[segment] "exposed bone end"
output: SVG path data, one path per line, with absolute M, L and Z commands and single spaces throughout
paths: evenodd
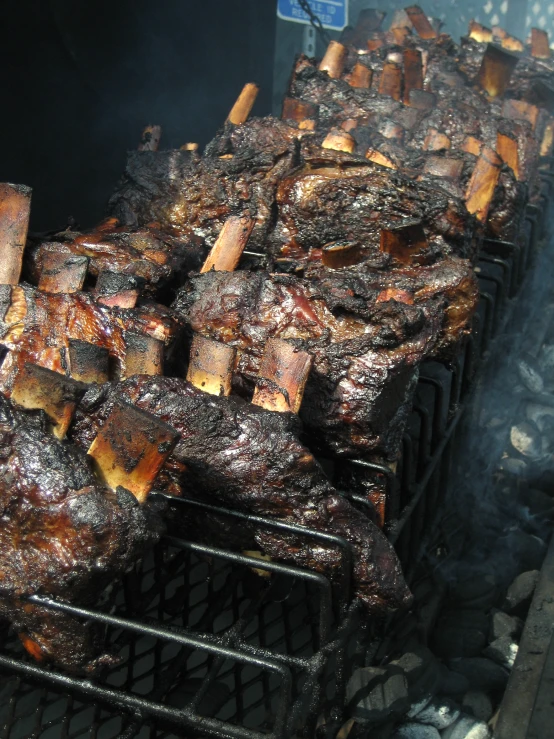
M 365 158 L 374 163 L 386 167 L 390 169 L 397 169 L 396 164 L 388 157 L 374 149 L 370 148 L 365 154 Z
M 460 159 L 432 156 L 427 159 L 423 168 L 424 173 L 440 177 L 458 180 L 461 178 L 464 162 Z
M 175 430 L 154 416 L 128 404 L 122 403 L 114 408 L 90 446 L 88 453 L 92 460 L 97 474 L 106 485 L 114 490 L 121 486 L 132 493 L 141 503 L 145 501 L 162 466 L 177 443 L 179 435 Z
M 326 72 L 331 78 L 336 79 L 340 78 L 342 75 L 347 53 L 346 47 L 342 44 L 334 40 L 331 40 L 328 46 L 324 56 L 319 65 L 319 70 Z
M 18 340 L 25 328 L 25 320 L 27 313 L 27 302 L 25 292 L 22 288 L 18 286 L 0 285 L 0 289 L 9 293 L 3 296 L 2 303 L 7 305 L 7 309 L 3 317 L 3 333 L 1 338 L 2 344 L 7 345 Z
M 434 93 L 422 90 L 412 89 L 409 93 L 409 99 L 405 104 L 418 110 L 431 110 L 435 108 L 437 101 L 436 96 Z
M 125 352 L 124 363 L 124 377 L 128 378 L 135 375 L 163 375 L 164 342 L 151 336 L 137 332 L 126 331 L 124 335 Z
M 490 206 L 499 177 L 502 161 L 495 151 L 487 147 L 483 147 L 476 164 L 466 191 L 466 206 L 469 212 L 475 215 L 482 223 L 486 220 Z
M 197 334 L 193 338 L 190 355 L 190 360 L 187 375 L 188 382 L 207 393 L 219 396 L 227 396 L 231 394 L 232 377 L 236 354 L 235 348 L 212 340 Z
M 311 120 L 316 118 L 318 113 L 318 109 L 316 105 L 295 98 L 285 97 L 283 101 L 281 120 L 291 120 L 299 123 L 305 120 L 309 119 Z
M 109 381 L 109 354 L 108 349 L 83 341 L 76 339 L 70 339 L 68 352 L 70 369 L 70 375 L 73 379 L 87 384 L 94 383 L 102 384 Z
M 404 104 L 410 104 L 410 93 L 414 90 L 423 90 L 423 68 L 422 55 L 420 51 L 416 49 L 405 49 L 403 52 L 404 78 Z
M 227 219 L 200 271 L 202 274 L 213 269 L 217 271 L 233 271 L 237 266 L 254 226 L 254 219 L 247 214 L 240 216 L 232 216 Z
M 401 29 L 405 28 L 409 30 L 412 28 L 412 24 L 408 15 L 406 9 L 397 9 L 394 13 L 391 21 L 390 28 L 391 32 L 395 29 Z
M 410 34 L 409 28 L 405 27 L 398 27 L 396 28 L 392 28 L 391 32 L 394 39 L 394 43 L 400 46 L 404 45 L 406 39 Z
M 468 32 L 469 38 L 481 43 L 489 43 L 493 41 L 493 35 L 492 30 L 472 19 L 469 23 L 469 27 Z
M 540 157 L 546 157 L 551 155 L 553 151 L 554 139 L 554 120 L 548 123 L 545 129 L 540 149 Z
M 313 357 L 305 351 L 297 351 L 293 345 L 286 341 L 279 339 L 269 339 L 265 346 L 259 370 L 259 380 L 252 400 L 252 404 L 274 411 L 299 413 L 305 387 L 313 361 Z
M 505 30 L 499 27 L 493 27 L 493 38 L 499 38 L 502 47 L 507 50 L 518 53 L 523 52 L 525 48 L 523 42 L 507 33 Z
M 158 151 L 162 132 L 161 126 L 157 125 L 148 125 L 143 131 L 140 143 L 138 147 L 138 151 Z
M 451 147 L 451 142 L 447 135 L 433 128 L 431 128 L 424 141 L 423 148 L 424 151 L 432 151 L 449 150 Z
M 77 404 L 86 390 L 86 385 L 75 380 L 40 366 L 29 363 L 25 363 L 15 377 L 11 393 L 11 400 L 21 407 L 32 410 L 43 410 L 52 422 L 53 426 L 52 430 L 54 435 L 60 439 L 64 437 L 70 424 Z
M 355 28 L 356 35 L 356 39 L 363 43 L 363 39 L 369 35 L 369 34 L 380 30 L 384 19 L 387 13 L 371 8 L 360 10 Z
M 354 152 L 356 145 L 354 138 L 349 134 L 343 130 L 339 129 L 332 129 L 327 135 L 322 143 L 323 148 L 352 153 Z
M 516 140 L 508 136 L 498 133 L 497 136 L 497 144 L 496 149 L 497 153 L 505 164 L 511 168 L 517 180 L 521 180 L 521 173 L 519 163 L 519 159 L 518 144 Z
M 98 275 L 96 286 L 94 291 L 96 300 L 100 303 L 109 307 L 118 307 L 124 309 L 130 309 L 135 307 L 139 295 L 138 282 L 134 276 L 120 273 L 105 271 Z
M 422 9 L 417 4 L 404 9 L 412 26 L 421 39 L 432 39 L 437 38 L 438 34 L 437 30 L 432 25 Z
M 351 87 L 356 88 L 368 89 L 371 85 L 372 79 L 372 70 L 358 61 L 354 66 L 349 74 L 345 78 Z
M 551 55 L 551 49 L 550 49 L 548 33 L 546 31 L 536 28 L 532 28 L 530 37 L 531 49 L 531 55 L 536 58 L 549 59 Z
M 328 268 L 337 269 L 350 266 L 357 264 L 361 261 L 363 254 L 359 244 L 354 242 L 349 242 L 341 241 L 328 244 L 322 248 L 322 264 Z
M 15 285 L 19 282 L 22 266 L 23 252 L 26 244 L 29 220 L 32 189 L 28 186 L 6 183 L 0 183 L 0 284 L 10 284 Z
M 516 55 L 502 48 L 488 43 L 476 80 L 480 86 L 490 97 L 494 98 L 503 95 L 509 83 L 513 71 L 519 59 Z
M 38 285 L 39 290 L 50 293 L 73 293 L 82 289 L 86 277 L 89 261 L 87 257 L 64 253 L 45 251 L 42 258 L 42 269 Z
M 421 222 L 413 220 L 410 221 L 393 224 L 386 228 L 381 228 L 380 249 L 381 251 L 388 254 L 397 262 L 403 265 L 419 264 L 428 252 L 428 242 Z
M 503 102 L 502 111 L 502 116 L 509 119 L 520 120 L 530 123 L 533 130 L 535 131 L 540 111 L 538 107 L 526 102 L 512 99 L 508 99 Z
M 467 136 L 464 140 L 461 147 L 464 152 L 479 156 L 483 145 L 483 142 L 476 138 L 472 136 Z
M 199 149 L 199 144 L 196 142 L 188 142 L 180 146 L 180 150 L 186 151 L 195 152 Z
M 349 132 L 356 129 L 358 125 L 359 121 L 356 119 L 351 118 L 343 121 L 340 126 L 342 130 L 348 133 Z
M 228 116 L 227 121 L 232 124 L 237 125 L 243 124 L 247 120 L 249 116 L 259 91 L 258 85 L 251 83 L 246 83 L 243 88 L 232 108 Z
M 402 97 L 403 74 L 401 66 L 399 64 L 392 62 L 386 62 L 383 66 L 383 68 L 379 85 L 379 93 L 385 95 L 392 97 L 395 100 L 400 101 Z

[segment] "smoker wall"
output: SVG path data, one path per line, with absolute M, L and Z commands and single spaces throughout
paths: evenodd
M 0 117 L 0 181 L 22 182 L 34 188 L 31 228 L 36 230 L 62 227 L 70 214 L 87 226 L 103 216 L 105 200 L 124 167 L 126 150 L 136 147 L 144 124 L 159 123 L 163 126 L 162 146 L 173 147 L 192 140 L 205 144 L 223 121 L 244 82 L 255 79 L 262 87 L 254 112 L 260 114 L 270 112 L 275 30 L 275 5 L 273 0 L 93 0 L 3 0 L 0 29 L 0 61 L 2 72 L 2 113 Z

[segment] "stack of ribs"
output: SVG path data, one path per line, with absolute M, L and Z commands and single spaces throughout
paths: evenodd
M 136 376 L 121 383 L 91 387 L 78 407 L 71 433 L 74 442 L 86 449 L 106 425 L 106 420 L 123 403 L 130 403 L 167 423 L 179 433 L 179 440 L 156 483 L 156 489 L 172 492 L 177 488 L 192 496 L 247 512 L 302 526 L 343 537 L 352 547 L 354 555 L 354 591 L 372 613 L 381 613 L 408 605 L 411 599 L 393 549 L 379 529 L 334 489 L 311 452 L 298 438 L 300 427 L 293 410 L 299 406 L 312 359 L 308 354 L 281 341 L 267 343 L 258 387 L 252 403 L 229 396 L 234 352 L 230 347 L 197 336 L 193 344 L 187 382 L 179 378 Z M 321 543 L 307 542 L 305 538 L 259 528 L 250 533 L 245 527 L 233 543 L 244 548 L 251 546 L 247 534 L 252 533 L 257 545 L 273 558 L 324 572 L 334 580 L 340 573 L 340 553 Z M 224 543 L 229 544 L 229 531 L 208 527 L 209 542 L 220 541 L 224 531 Z
M 168 496 L 185 496 L 343 538 L 353 551 L 353 591 L 373 615 L 409 605 L 410 596 L 394 552 L 380 528 L 390 514 L 383 491 L 371 480 L 369 498 L 377 504 L 372 521 L 334 488 L 314 454 L 340 461 L 358 458 L 395 466 L 421 367 L 426 360 L 452 361 L 470 328 L 478 297 L 474 266 L 484 239 L 520 240 L 525 204 L 540 196 L 542 159 L 551 154 L 554 128 L 550 116 L 551 59 L 542 36 L 534 32 L 529 49 L 501 30 L 472 25 L 461 47 L 436 30 L 416 5 L 395 14 L 389 31 L 381 30 L 382 14 L 367 10 L 339 42 L 332 42 L 321 62 L 301 56 L 295 63 L 281 118 L 249 118 L 257 87 L 247 84 L 221 129 L 200 156 L 194 143 L 175 151 L 159 151 L 160 128 L 149 125 L 109 203 L 109 217 L 89 232 L 65 231 L 26 243 L 30 191 L 20 186 L 0 185 L 0 314 L 5 355 L 0 371 L 0 431 L 3 437 L 0 482 L 0 536 L 4 545 L 0 578 L 0 614 L 11 621 L 31 655 L 73 670 L 91 670 L 109 660 L 96 634 L 67 613 L 45 609 L 33 596 L 48 595 L 69 603 L 90 604 L 159 537 L 161 514 L 147 497 L 152 487 Z M 333 547 L 278 528 L 249 527 L 239 532 L 211 516 L 199 527 L 190 513 L 171 525 L 210 542 L 242 549 L 257 547 L 272 558 L 317 570 L 339 582 L 340 555 Z

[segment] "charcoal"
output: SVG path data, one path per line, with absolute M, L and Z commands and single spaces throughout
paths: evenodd
M 419 723 L 429 725 L 441 731 L 451 725 L 460 716 L 460 708 L 452 701 L 444 698 L 439 700 L 435 699 L 430 702 L 423 710 L 414 717 L 414 720 Z
M 458 657 L 474 657 L 479 655 L 486 644 L 489 625 L 487 616 L 483 611 L 461 608 L 444 613 L 437 624 L 433 639 L 433 651 L 440 657 L 444 659 L 450 659 Z
M 517 639 L 521 633 L 523 626 L 522 620 L 515 616 L 510 615 L 500 610 L 492 610 L 490 620 L 489 642 L 492 642 L 503 637 L 509 637 L 513 639 Z
M 516 366 L 519 377 L 521 381 L 527 389 L 533 393 L 541 393 L 544 389 L 544 381 L 541 373 L 539 364 L 535 358 L 528 354 L 516 359 Z
M 399 658 L 391 661 L 391 665 L 401 668 L 404 672 L 408 681 L 411 701 L 413 703 L 421 701 L 436 693 L 441 683 L 441 666 L 432 652 L 426 647 L 419 645 L 413 647 Z
M 468 716 L 461 716 L 458 720 L 442 733 L 442 739 L 488 739 L 492 736 L 486 723 L 477 720 Z
M 444 665 L 441 665 L 440 672 L 440 684 L 437 692 L 439 695 L 455 697 L 460 697 L 469 689 L 470 685 L 466 676 L 449 669 Z
M 491 659 L 507 669 L 511 669 L 513 666 L 517 655 L 518 645 L 508 636 L 502 636 L 491 642 L 487 648 L 483 650 L 483 655 Z
M 471 576 L 458 582 L 450 589 L 449 596 L 449 600 L 463 608 L 468 609 L 476 609 L 487 610 L 491 608 L 496 601 L 499 595 L 499 590 L 497 580 L 493 574 L 489 573 L 481 574 L 475 573 Z
M 502 539 L 502 543 L 510 553 L 517 572 L 537 570 L 541 567 L 546 551 L 546 546 L 544 542 L 536 536 L 514 528 L 508 532 Z M 506 572 L 510 572 L 507 566 Z
M 448 664 L 450 669 L 465 676 L 473 689 L 483 690 L 486 692 L 505 688 L 508 678 L 508 671 L 490 659 L 483 657 L 473 657 L 454 660 L 450 660 Z
M 509 615 L 517 616 L 521 618 L 525 617 L 531 603 L 532 597 L 541 573 L 537 570 L 531 570 L 518 575 L 509 586 L 503 608 Z
M 402 670 L 391 666 L 385 668 L 368 667 L 355 670 L 347 685 L 346 696 L 351 717 L 362 723 L 384 723 L 392 717 L 401 717 L 410 705 L 407 680 Z
M 440 739 L 440 733 L 432 726 L 420 724 L 420 723 L 411 722 L 402 725 L 397 729 L 393 735 L 393 739 Z
M 493 705 L 491 700 L 485 692 L 474 690 L 469 690 L 463 697 L 461 705 L 464 712 L 472 715 L 477 720 L 483 722 L 488 722 L 493 714 Z
M 545 455 L 546 451 L 543 437 L 538 427 L 534 424 L 530 422 L 524 421 L 512 427 L 510 431 L 510 440 L 514 449 L 526 458 L 534 462 L 541 460 Z

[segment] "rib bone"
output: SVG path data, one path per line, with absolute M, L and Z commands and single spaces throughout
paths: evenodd
M 331 78 L 336 79 L 340 78 L 343 72 L 347 51 L 346 47 L 342 44 L 334 40 L 331 40 L 328 46 L 324 56 L 320 63 L 319 68 L 320 71 L 325 71 Z
M 280 339 L 269 339 L 265 346 L 259 369 L 259 380 L 252 400 L 253 404 L 273 411 L 298 413 L 301 405 L 305 387 L 314 358 L 306 352 L 295 350 L 294 346 L 288 342 Z
M 53 434 L 60 439 L 64 437 L 70 424 L 77 404 L 86 390 L 86 385 L 73 379 L 34 364 L 26 363 L 16 376 L 11 393 L 11 398 L 13 402 L 26 409 L 42 409 L 53 422 Z
M 187 381 L 207 393 L 219 396 L 228 396 L 231 392 L 232 377 L 236 351 L 233 347 L 209 339 L 197 333 L 193 339 L 190 355 L 190 361 L 187 374 Z
M 138 147 L 138 151 L 158 151 L 162 130 L 160 125 L 148 125 L 143 131 L 140 143 Z
M 518 61 L 518 57 L 514 54 L 506 50 L 489 43 L 483 57 L 480 69 L 477 76 L 477 83 L 493 98 L 503 95 L 507 87 L 514 69 Z
M 217 271 L 234 271 L 240 259 L 254 225 L 254 220 L 248 215 L 241 216 L 231 216 L 225 222 L 201 270 L 201 273 L 207 272 L 213 269 Z
M 482 222 L 486 220 L 490 206 L 499 177 L 502 161 L 498 155 L 493 150 L 488 147 L 483 147 L 476 164 L 466 191 L 466 206 L 469 212 L 473 214 Z
M 144 502 L 153 485 L 159 471 L 178 441 L 179 435 L 175 430 L 154 416 L 129 404 L 122 403 L 114 408 L 90 446 L 88 453 L 94 463 L 97 473 L 106 485 L 114 490 L 121 486 L 131 492 L 140 502 Z
M 38 285 L 40 290 L 50 293 L 73 293 L 81 290 L 86 277 L 89 261 L 87 257 L 63 253 L 45 251 L 42 260 L 42 269 Z
M 109 381 L 109 353 L 107 349 L 88 342 L 75 339 L 69 339 L 69 351 L 70 375 L 74 379 L 84 383 L 96 383 L 101 384 Z
M 531 28 L 531 53 L 533 57 L 544 59 L 549 59 L 551 55 L 548 33 L 546 31 L 536 28 Z
M 401 264 L 406 265 L 417 263 L 423 254 L 428 251 L 428 242 L 422 224 L 418 221 L 405 222 L 407 223 L 394 224 L 387 228 L 382 228 L 381 233 L 380 250 L 392 256 L 395 260 Z
M 405 49 L 403 53 L 404 71 L 404 103 L 410 105 L 410 93 L 414 90 L 423 90 L 423 71 L 422 56 L 420 51 L 415 49 Z
M 126 378 L 136 375 L 159 375 L 163 374 L 163 365 L 164 343 L 161 341 L 151 336 L 137 332 L 127 331 L 124 336 L 125 348 L 124 373 Z
M 32 190 L 28 186 L 5 183 L 0 183 L 0 284 L 10 284 L 15 285 L 19 282 L 22 264 L 23 254 L 27 237 L 30 209 L 31 196 Z
M 259 91 L 259 87 L 253 83 L 246 83 L 231 110 L 228 116 L 227 121 L 232 124 L 239 125 L 245 122 L 249 116 Z

